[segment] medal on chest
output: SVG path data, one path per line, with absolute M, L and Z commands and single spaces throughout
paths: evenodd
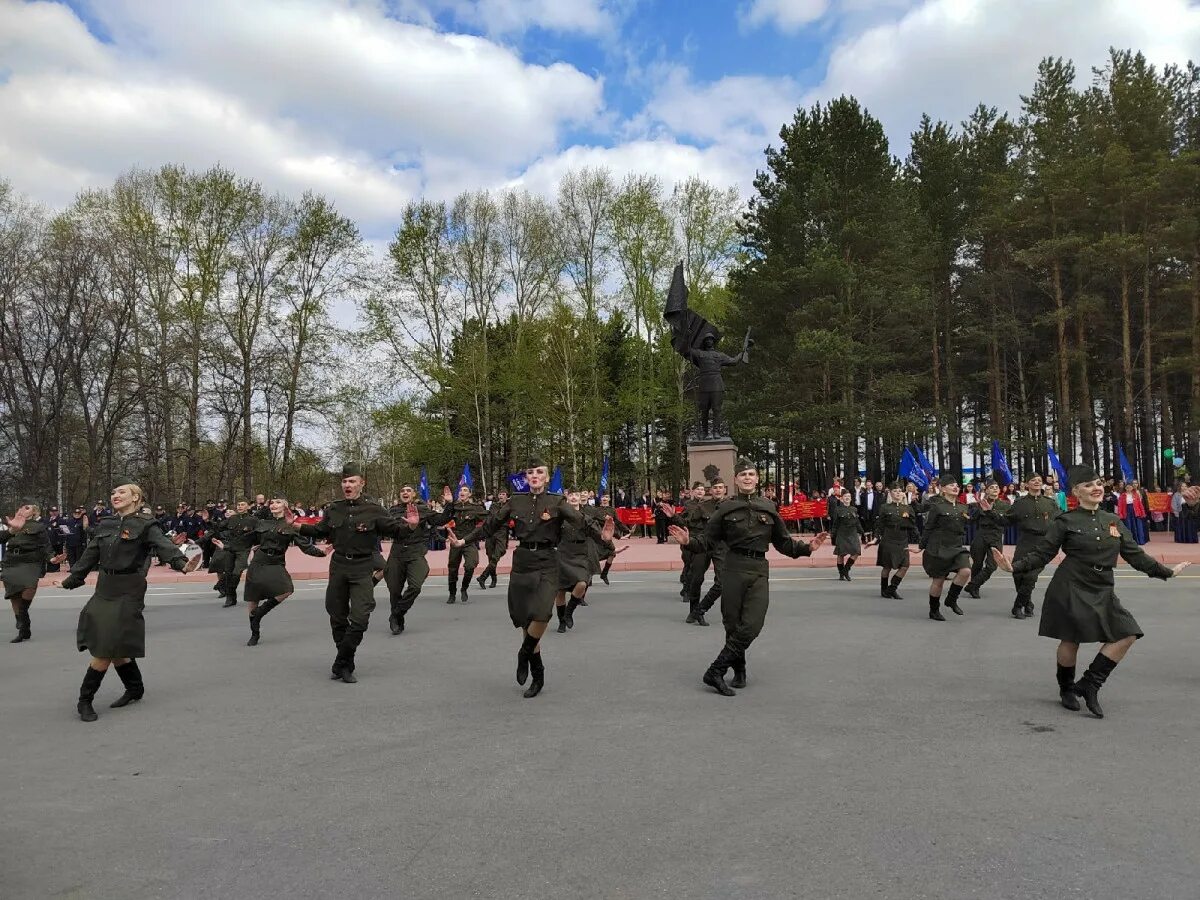
M 365 521 L 360 521 L 354 524 L 354 528 L 356 532 L 363 533 L 367 532 L 369 529 L 368 523 Z
M 1118 525 L 1115 521 L 1114 523 L 1110 523 L 1109 529 L 1109 533 L 1111 537 L 1116 538 L 1120 538 L 1120 533 Z
M 770 516 L 766 514 L 759 514 L 758 518 L 761 524 L 768 524 L 771 520 Z
M 127 540 L 131 538 L 130 530 L 126 528 L 122 530 L 120 534 L 121 538 Z
M 551 514 L 549 510 L 544 510 L 541 514 L 540 519 L 544 522 L 551 520 Z

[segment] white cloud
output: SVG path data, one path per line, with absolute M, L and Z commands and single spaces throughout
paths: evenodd
M 480 26 L 489 34 L 504 35 L 520 33 L 534 27 L 560 32 L 590 35 L 601 35 L 611 32 L 616 23 L 617 15 L 613 3 L 600 0 L 441 0 L 442 4 L 453 12 L 458 21 Z
M 105 184 L 133 164 L 151 167 L 174 161 L 202 169 L 218 161 L 272 188 L 294 193 L 309 187 L 326 193 L 368 230 L 392 227 L 405 200 L 423 191 L 442 192 L 429 178 L 437 170 L 460 179 L 495 180 L 557 146 L 562 128 L 600 113 L 603 84 L 566 64 L 528 65 L 512 50 L 478 37 L 437 33 L 429 28 L 388 18 L 379 3 L 350 0 L 294 0 L 288 4 L 240 3 L 233 0 L 168 4 L 131 0 L 108 0 L 94 9 L 112 43 L 98 42 L 63 5 L 0 0 L 0 120 L 0 152 L 4 176 L 35 198 L 62 206 L 79 188 Z
M 878 24 L 844 41 L 831 52 L 825 80 L 804 98 L 804 103 L 823 102 L 844 93 L 856 96 L 884 124 L 896 155 L 906 155 L 908 137 L 923 113 L 958 124 L 981 102 L 1017 113 L 1021 94 L 1032 90 L 1039 61 L 1048 55 L 1073 59 L 1083 83 L 1090 79 L 1090 67 L 1104 65 L 1110 46 L 1140 50 L 1155 64 L 1200 59 L 1200 9 L 1185 0 L 950 0 L 927 0 L 895 21 Z
M 795 32 L 803 27 L 819 20 L 828 12 L 830 5 L 829 0 L 752 0 L 749 7 L 742 9 L 741 16 L 743 23 L 750 27 L 759 27 L 770 24 L 785 32 Z

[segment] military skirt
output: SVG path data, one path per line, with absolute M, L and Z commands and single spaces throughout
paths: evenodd
M 39 562 L 6 561 L 0 570 L 0 580 L 3 584 L 5 598 L 10 600 L 19 599 L 21 594 L 28 589 L 37 587 L 39 579 L 45 574 L 44 566 Z
M 77 647 L 79 651 L 89 651 L 93 657 L 104 659 L 137 658 L 145 656 L 145 626 L 143 614 L 147 583 L 144 573 L 114 574 L 101 571 L 94 593 L 80 612 L 77 629 Z
M 902 543 L 895 541 L 881 540 L 878 546 L 877 555 L 877 563 L 880 568 L 890 570 L 896 570 L 908 567 L 910 563 L 910 556 L 907 542 Z
M 842 556 L 849 555 L 858 556 L 862 553 L 861 536 L 856 528 L 841 528 L 835 533 L 834 542 L 834 549 L 835 555 Z
M 554 602 L 560 579 L 558 553 L 554 548 L 536 549 L 518 547 L 514 552 L 507 597 L 511 620 L 516 628 L 524 628 L 532 622 L 549 622 L 553 615 Z
M 276 598 L 294 591 L 293 581 L 284 564 L 284 554 L 266 554 L 261 549 L 255 553 L 246 571 L 245 598 L 247 602 L 259 602 L 268 598 Z
M 1055 571 L 1046 590 L 1039 626 L 1039 635 L 1074 643 L 1111 643 L 1131 636 L 1140 638 L 1144 635 L 1138 623 L 1116 596 L 1113 573 L 1109 567 L 1100 570 L 1067 556 Z
M 965 548 L 961 548 L 952 556 L 931 555 L 926 551 L 922 556 L 922 566 L 925 572 L 930 578 L 939 579 L 948 577 L 963 568 L 970 568 L 971 564 L 969 551 Z
M 589 545 L 593 544 L 590 540 L 578 541 L 564 541 L 559 544 L 558 555 L 558 566 L 559 576 L 558 589 L 562 591 L 571 591 L 580 581 L 590 586 L 596 568 L 593 564 L 594 551 Z

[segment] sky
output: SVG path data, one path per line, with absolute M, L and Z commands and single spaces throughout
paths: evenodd
M 79 190 L 108 184 L 124 170 L 178 162 L 200 170 L 218 162 L 291 197 L 310 189 L 328 196 L 376 242 L 393 233 L 405 202 L 421 196 L 447 200 L 463 190 L 521 185 L 548 194 L 567 170 L 588 165 L 659 175 L 667 187 L 694 174 L 749 195 L 762 155 L 797 108 L 853 93 L 882 123 L 899 158 L 922 113 L 957 124 L 980 102 L 1016 112 L 1044 55 L 1074 59 L 1084 84 L 1112 46 L 1140 49 L 1157 65 L 1200 58 L 1200 3 L 1170 0 L 252 0 L 0 0 L 0 175 L 23 194 L 56 208 L 67 205 Z

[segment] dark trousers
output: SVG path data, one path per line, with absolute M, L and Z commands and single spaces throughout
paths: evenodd
M 412 608 L 429 573 L 429 566 L 424 554 L 403 558 L 390 553 L 385 570 L 385 578 L 389 591 L 391 613 L 397 615 L 404 615 Z
M 977 540 L 971 543 L 971 556 L 972 560 L 971 579 L 968 586 L 973 589 L 977 589 L 987 582 L 995 571 L 997 566 L 991 552 L 993 548 L 1000 549 L 1000 544 Z
M 236 599 L 241 578 L 248 565 L 249 559 L 249 551 L 230 551 L 231 561 L 227 568 L 224 584 L 226 596 Z
M 1017 595 L 1017 600 L 1023 604 L 1029 604 L 1038 579 L 1044 567 L 1040 567 L 1020 574 L 1014 574 L 1013 577 Z M 1018 544 L 1013 557 L 1014 563 L 1028 553 L 1028 547 L 1023 548 Z
M 326 610 L 330 618 L 331 634 L 340 655 L 352 666 L 353 655 L 368 627 L 370 616 L 375 607 L 371 560 L 338 561 L 336 556 L 331 564 L 326 593 Z
M 451 547 L 448 557 L 448 586 L 451 597 L 456 595 L 458 590 L 458 577 L 461 565 L 463 569 L 461 584 L 464 595 L 468 590 L 470 582 L 479 561 L 479 549 L 477 544 L 468 544 L 461 547 Z
M 721 603 L 722 618 L 726 633 L 726 648 L 737 655 L 744 654 L 761 632 L 769 604 L 769 569 L 766 559 L 754 559 L 731 554 L 725 559 L 721 572 L 723 592 Z
M 65 545 L 65 550 L 67 554 L 67 558 L 68 568 L 72 568 L 77 563 L 81 556 L 84 548 L 83 544 L 73 544 L 69 543 Z

